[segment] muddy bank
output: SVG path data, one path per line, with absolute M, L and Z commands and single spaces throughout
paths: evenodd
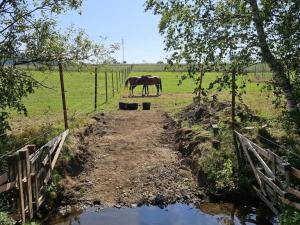
M 203 188 L 210 200 L 215 202 L 219 201 L 252 204 L 256 204 L 260 201 L 257 196 L 250 187 L 252 172 L 248 178 L 239 173 L 239 171 L 231 127 L 231 102 L 224 102 L 211 101 L 199 104 L 194 103 L 186 107 L 176 115 L 177 121 L 175 139 L 175 150 L 181 153 L 186 165 L 189 165 L 193 173 L 197 178 L 199 186 Z M 245 105 L 241 104 L 236 107 L 237 120 L 241 121 L 237 124 L 238 129 L 242 129 L 250 123 L 257 123 L 263 121 Z M 212 128 L 217 124 L 217 129 Z

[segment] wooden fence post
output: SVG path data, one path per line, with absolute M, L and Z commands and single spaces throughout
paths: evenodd
M 64 123 L 65 130 L 69 129 L 68 128 L 68 121 L 66 104 L 65 93 L 64 84 L 63 67 L 61 63 L 59 63 L 59 69 L 60 79 L 61 91 L 62 103 L 63 107 Z
M 17 164 L 17 180 L 18 184 L 19 206 L 19 211 L 21 215 L 22 222 L 24 225 L 26 221 L 25 208 L 24 195 L 23 182 L 23 178 L 22 173 L 23 175 L 22 167 L 22 163 L 20 155 L 20 152 L 18 152 L 16 164 Z
M 108 82 L 107 78 L 108 80 L 107 76 L 107 72 L 105 72 L 105 90 L 106 94 L 105 92 L 106 96 L 106 102 L 108 102 Z
M 96 66 L 95 71 L 95 93 L 94 106 L 95 112 L 97 109 L 97 96 L 98 82 L 98 75 L 97 71 L 98 73 L 97 68 Z
M 236 69 L 234 68 L 232 72 L 232 88 L 231 86 L 232 90 L 232 116 L 231 114 L 232 118 L 232 130 L 234 131 L 236 123 L 235 116 L 235 112 L 236 96 Z
M 113 70 L 111 76 L 112 74 L 112 90 L 113 98 L 115 94 L 114 85 L 114 75 Z
M 118 72 L 116 72 L 116 78 L 115 76 L 116 80 L 116 84 L 117 92 L 119 92 L 119 85 L 118 76 Z

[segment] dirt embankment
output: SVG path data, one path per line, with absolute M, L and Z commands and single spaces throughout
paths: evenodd
M 189 167 L 182 158 L 181 153 L 175 150 L 175 122 L 165 113 L 156 110 L 150 111 L 121 111 L 108 115 L 99 115 L 94 117 L 95 122 L 91 125 L 80 136 L 79 155 L 76 160 L 81 163 L 73 163 L 76 172 L 67 177 L 62 183 L 64 185 L 66 196 L 76 201 L 86 202 L 108 206 L 129 206 L 143 204 L 164 205 L 177 202 L 195 203 L 201 201 L 203 195 L 198 186 L 197 181 L 193 175 Z M 84 165 L 84 161 L 89 161 L 85 164 Z

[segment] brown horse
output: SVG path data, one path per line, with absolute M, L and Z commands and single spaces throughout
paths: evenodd
M 139 85 L 143 85 L 142 94 L 143 97 L 145 92 L 145 95 L 149 95 L 149 90 L 148 86 L 151 85 L 155 85 L 157 89 L 157 95 L 159 95 L 159 92 L 162 91 L 162 83 L 160 78 L 155 76 L 147 75 L 143 75 L 145 76 L 137 77 L 130 77 L 126 80 L 125 85 L 126 88 L 130 83 L 129 92 L 130 90 L 130 96 L 133 96 L 133 91 L 135 87 Z
M 157 89 L 157 97 L 160 93 L 161 90 L 162 92 L 162 85 L 161 78 L 157 76 L 145 75 L 136 80 L 137 85 L 138 84 L 143 85 L 143 88 L 142 93 L 144 94 L 145 91 L 145 95 L 149 95 L 149 85 L 155 85 Z
M 141 77 L 130 77 L 126 80 L 125 85 L 126 89 L 129 83 L 130 84 L 129 89 L 129 96 L 133 96 L 133 91 L 136 86 L 137 86 L 136 81 Z

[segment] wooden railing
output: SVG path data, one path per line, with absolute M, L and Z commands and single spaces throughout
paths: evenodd
M 66 138 L 69 132 L 68 130 L 62 133 L 37 150 L 34 145 L 28 145 L 7 157 L 8 171 L 0 176 L 0 193 L 11 191 L 15 193 L 15 202 L 17 202 L 17 211 L 15 216 L 14 214 L 15 219 L 24 222 L 25 224 L 26 218 L 32 219 L 44 200 L 44 196 L 45 188 L 49 181 L 53 170 Z
M 239 144 L 238 157 L 241 162 L 239 164 L 246 165 L 243 163 L 249 164 L 258 184 L 253 187 L 256 193 L 275 214 L 279 214 L 283 205 L 288 205 L 300 211 L 300 191 L 296 189 L 291 181 L 294 179 L 300 179 L 300 171 L 292 166 L 291 165 L 269 149 L 264 149 L 260 147 L 241 134 L 235 131 L 235 135 L 236 139 Z

